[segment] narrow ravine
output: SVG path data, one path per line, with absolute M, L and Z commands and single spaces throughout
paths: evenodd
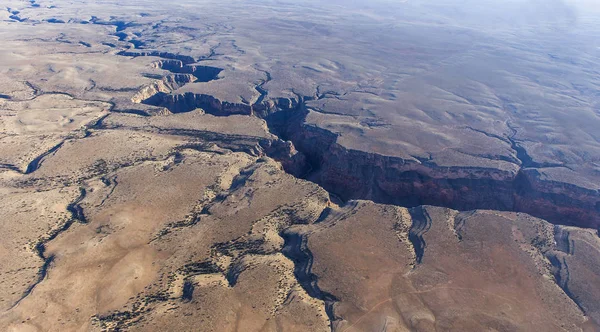
M 284 255 L 295 263 L 294 274 L 298 282 L 308 294 L 308 295 L 325 303 L 325 311 L 328 317 L 330 323 L 330 327 L 333 332 L 334 324 L 337 319 L 334 312 L 334 304 L 339 301 L 336 297 L 331 294 L 321 290 L 318 285 L 318 277 L 312 273 L 313 256 L 307 245 L 307 236 L 290 231 L 284 231 L 281 235 L 284 240 L 284 245 L 282 251 Z
M 46 279 L 50 267 L 54 260 L 54 255 L 47 255 L 46 250 L 46 244 L 58 237 L 61 234 L 66 231 L 75 223 L 80 223 L 85 224 L 86 220 L 83 213 L 83 209 L 80 205 L 83 199 L 85 199 L 87 192 L 85 188 L 80 187 L 80 192 L 78 197 L 72 202 L 67 205 L 67 210 L 71 215 L 59 228 L 55 229 L 37 243 L 34 248 L 38 257 L 44 262 L 38 272 L 38 276 L 35 282 L 34 282 L 28 287 L 20 298 L 13 304 L 9 310 L 15 307 L 32 293 L 36 286 Z

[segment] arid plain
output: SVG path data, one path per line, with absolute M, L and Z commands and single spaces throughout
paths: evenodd
M 300 1 L 126 1 L 4 0 L 0 22 L 0 331 L 600 331 L 600 43 L 600 7 L 584 0 L 444 1 L 409 0 L 404 2 Z

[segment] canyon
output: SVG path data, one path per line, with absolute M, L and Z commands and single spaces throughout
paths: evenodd
M 457 3 L 468 19 L 460 26 L 453 24 L 457 14 L 440 5 L 411 2 L 378 6 L 303 2 L 175 2 L 168 10 L 154 0 L 144 6 L 108 1 L 102 4 L 11 0 L 0 19 L 0 35 L 6 46 L 0 48 L 0 190 L 3 194 L 0 254 L 0 327 L 8 331 L 196 331 L 494 331 L 596 331 L 600 329 L 600 270 L 600 164 L 598 50 L 589 46 L 597 13 L 574 3 L 563 17 L 544 12 L 523 16 L 510 7 L 488 3 L 493 8 L 474 15 L 472 6 Z
M 510 137 L 503 139 L 510 142 L 516 158 L 492 167 L 480 167 L 442 166 L 423 158 L 408 159 L 351 149 L 337 143 L 338 134 L 306 123 L 306 118 L 315 112 L 306 105 L 317 96 L 301 96 L 297 98 L 272 100 L 262 98 L 254 104 L 224 102 L 210 95 L 187 92 L 183 94 L 172 93 L 185 85 L 188 81 L 177 87 L 170 85 L 163 89 L 153 89 L 141 91 L 137 101 L 166 109 L 165 112 L 182 113 L 201 108 L 208 114 L 219 116 L 241 115 L 254 116 L 265 120 L 272 133 L 289 142 L 304 155 L 305 166 L 294 163 L 292 174 L 312 180 L 345 201 L 352 199 L 366 199 L 381 203 L 412 207 L 420 205 L 436 205 L 461 210 L 486 209 L 523 212 L 560 224 L 592 228 L 600 228 L 600 193 L 598 189 L 547 179 L 539 169 L 543 166 L 530 165 L 531 159 L 519 144 Z M 214 72 L 213 80 L 222 69 L 210 67 L 185 65 L 178 59 L 177 66 L 165 68 L 172 72 Z M 289 166 L 290 160 L 279 160 Z M 172 76 L 166 76 L 167 81 L 172 81 Z M 132 52 L 128 55 L 141 56 Z

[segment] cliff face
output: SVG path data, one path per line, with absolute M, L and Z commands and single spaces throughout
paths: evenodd
M 280 139 L 274 140 L 263 140 L 260 145 L 266 155 L 280 162 L 286 172 L 298 177 L 302 176 L 306 172 L 307 162 L 305 155 L 297 151 L 294 146 L 290 141 L 284 141 Z
M 162 59 L 153 63 L 154 67 L 162 69 L 167 70 L 173 73 L 184 74 L 190 74 L 196 77 L 196 81 L 201 82 L 208 82 L 217 79 L 219 74 L 221 73 L 223 69 L 211 66 L 197 65 L 190 64 L 181 60 L 175 59 Z
M 184 64 L 190 64 L 196 62 L 194 58 L 190 56 L 166 52 L 154 51 L 121 51 L 116 54 L 123 56 L 131 57 L 150 56 L 158 57 L 169 60 L 176 60 L 181 62 Z
M 301 126 L 302 130 L 295 135 L 294 140 L 298 142 L 298 148 L 302 151 L 310 151 L 313 160 L 318 161 L 318 168 L 312 179 L 345 200 L 354 199 L 368 199 L 378 202 L 412 206 L 427 204 L 443 206 L 466 210 L 480 208 L 510 210 L 512 206 L 511 178 L 515 176 L 509 172 L 494 169 L 450 167 L 438 167 L 433 163 L 425 164 L 394 157 L 347 149 L 336 142 L 331 133 L 325 134 L 325 130 L 309 126 Z
M 487 209 L 523 212 L 548 220 L 554 223 L 596 228 L 600 227 L 600 199 L 598 192 L 569 184 L 543 180 L 536 169 L 522 169 L 516 172 L 488 168 L 440 167 L 433 163 L 409 161 L 400 158 L 347 149 L 336 142 L 335 135 L 323 129 L 303 124 L 294 127 L 295 132 L 290 136 L 298 149 L 307 155 L 315 171 L 309 178 L 344 200 L 357 199 L 368 199 L 376 202 L 406 206 L 431 205 L 442 206 L 460 210 Z
M 202 108 L 207 113 L 218 116 L 222 116 L 238 114 L 245 115 L 251 115 L 251 108 L 249 105 L 226 103 L 228 102 L 222 102 L 212 96 L 204 94 L 197 94 L 188 92 L 183 94 L 163 94 L 147 100 L 144 102 L 156 106 L 164 107 L 175 113 L 179 113 L 188 112 L 198 108 Z
M 235 103 L 226 101 L 222 101 L 210 95 L 188 92 L 181 94 L 168 94 L 160 92 L 142 101 L 143 103 L 166 108 L 173 113 L 182 113 L 191 111 L 198 108 L 202 109 L 207 113 L 217 116 L 244 115 L 255 116 L 261 118 L 265 118 L 278 111 L 286 111 L 297 110 L 302 102 L 291 98 L 280 98 L 272 100 L 263 100 L 255 104 Z
M 150 104 L 159 102 L 162 95 L 165 95 L 183 86 L 188 83 L 194 82 L 195 80 L 194 76 L 190 74 L 174 74 L 165 76 L 163 79 L 154 82 L 142 88 L 132 97 L 131 101 L 135 103 L 145 103 Z
M 548 181 L 541 178 L 538 170 L 534 169 L 523 169 L 514 181 L 515 193 L 515 198 L 514 211 L 525 212 L 558 224 L 570 225 L 582 227 L 588 227 L 600 229 L 600 195 L 597 191 L 579 187 L 575 185 L 553 181 Z

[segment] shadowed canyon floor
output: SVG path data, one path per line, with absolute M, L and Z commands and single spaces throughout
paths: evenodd
M 598 8 L 584 1 L 550 2 L 546 11 L 527 0 L 506 4 L 451 1 L 454 11 L 436 1 L 361 4 L 284 1 L 137 3 L 112 1 L 73 3 L 60 0 L 8 0 L 0 16 L 0 152 L 0 330 L 16 331 L 600 331 L 600 124 Z

